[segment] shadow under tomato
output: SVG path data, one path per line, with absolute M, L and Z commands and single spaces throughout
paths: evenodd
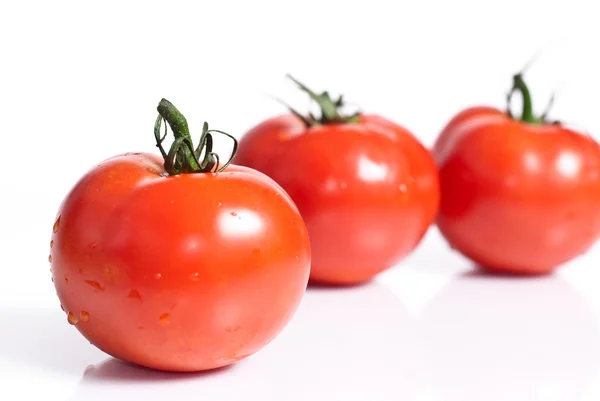
M 474 275 L 474 277 L 478 276 L 483 277 L 495 277 L 518 278 L 526 279 L 531 278 L 533 279 L 538 278 L 542 278 L 554 275 L 554 271 L 534 272 L 526 272 L 506 271 L 489 268 L 478 264 L 474 264 L 473 269 L 470 273 Z
M 24 364 L 30 367 L 41 368 L 51 372 L 71 373 L 78 374 L 88 365 L 106 358 L 105 354 L 92 345 L 72 326 L 68 324 L 65 314 L 58 308 L 16 308 L 14 309 L 0 309 L 0 358 L 5 358 L 16 363 Z
M 84 380 L 88 381 L 109 382 L 140 382 L 149 381 L 153 382 L 162 381 L 197 380 L 218 375 L 225 374 L 236 366 L 235 364 L 215 369 L 198 372 L 172 372 L 156 370 L 148 368 L 113 358 L 110 358 L 97 365 L 91 365 L 86 368 L 84 372 Z
M 583 400 L 599 366 L 600 356 L 600 337 L 596 319 L 583 297 L 558 275 L 529 277 L 499 276 L 475 271 L 460 275 L 441 289 L 425 308 L 420 325 L 424 367 L 423 378 L 428 399 L 439 401 L 502 401 L 506 400 L 519 401 L 576 401 Z
M 307 288 L 308 291 L 318 291 L 322 290 L 327 291 L 333 291 L 338 290 L 342 291 L 347 290 L 351 290 L 367 286 L 371 284 L 373 280 L 363 282 L 359 283 L 345 284 L 339 284 L 329 283 L 314 281 L 309 281 Z

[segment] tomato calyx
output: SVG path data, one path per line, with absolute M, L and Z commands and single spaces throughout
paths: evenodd
M 558 124 L 558 121 L 554 122 L 548 121 L 547 117 L 554 102 L 555 98 L 554 93 L 551 97 L 545 110 L 541 116 L 536 116 L 533 111 L 532 97 L 528 87 L 523 77 L 523 73 L 519 72 L 513 76 L 513 85 L 507 96 L 507 114 L 513 119 L 530 124 Z M 523 102 L 521 116 L 518 118 L 513 115 L 511 111 L 511 107 L 512 97 L 515 92 L 520 92 Z
M 306 116 L 292 108 L 287 104 L 281 101 L 289 110 L 292 113 L 303 121 L 307 128 L 314 126 L 330 124 L 334 124 L 357 123 L 359 118 L 360 112 L 356 112 L 346 116 L 341 110 L 346 104 L 342 94 L 336 99 L 332 99 L 327 91 L 318 94 L 294 78 L 289 74 L 285 75 L 291 80 L 319 106 L 321 112 L 319 118 L 311 112 Z
M 193 173 L 204 173 L 221 172 L 231 163 L 237 151 L 238 141 L 231 135 L 219 130 L 209 130 L 208 123 L 204 122 L 203 128 L 198 147 L 194 149 L 186 118 L 171 102 L 163 98 L 157 108 L 159 114 L 156 120 L 154 128 L 154 134 L 156 141 L 156 145 L 159 149 L 164 160 L 165 171 L 170 175 Z M 211 133 L 218 133 L 229 137 L 233 142 L 233 148 L 230 156 L 226 163 L 219 167 L 219 155 L 213 151 L 213 138 Z M 167 135 L 167 123 L 171 128 L 175 139 L 167 153 L 162 145 Z M 161 136 L 161 128 L 164 120 L 164 135 Z

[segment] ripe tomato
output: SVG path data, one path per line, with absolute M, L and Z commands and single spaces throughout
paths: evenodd
M 200 164 L 187 147 L 188 135 L 185 120 L 169 102 L 163 100 L 158 110 L 170 124 L 177 138 L 168 156 L 163 150 L 157 133 L 158 145 L 167 157 L 167 162 L 152 154 L 130 153 L 108 159 L 87 173 L 75 186 L 61 205 L 52 235 L 51 248 L 52 275 L 58 296 L 70 322 L 94 345 L 114 357 L 156 369 L 176 371 L 198 371 L 227 365 L 254 353 L 274 338 L 291 318 L 298 306 L 307 284 L 310 266 L 310 250 L 307 230 L 297 209 L 287 194 L 264 174 L 248 168 L 231 165 L 221 172 L 213 172 L 219 164 L 212 150 L 212 138 L 205 124 L 200 150 L 206 149 L 205 160 Z
M 345 117 L 338 110 L 343 104 L 341 98 L 335 102 L 325 93 L 318 95 L 296 81 L 322 108 L 321 118 L 301 116 L 297 111 L 269 119 L 252 128 L 241 140 L 235 163 L 262 171 L 279 183 L 295 202 L 307 226 L 311 242 L 312 258 L 310 278 L 312 282 L 346 285 L 364 282 L 396 263 L 416 247 L 435 217 L 438 205 L 438 181 L 435 163 L 431 155 L 408 130 L 377 115 L 361 114 Z
M 464 110 L 460 112 L 450 120 L 450 121 L 444 128 L 438 137 L 434 145 L 433 152 L 438 163 L 446 157 L 449 150 L 453 149 L 455 145 L 470 128 L 475 124 L 484 123 L 487 119 L 504 115 L 504 113 L 499 109 L 487 106 L 475 106 Z
M 527 274 L 548 273 L 567 261 L 585 252 L 596 240 L 600 232 L 600 146 L 588 136 L 558 124 L 533 116 L 530 94 L 521 75 L 516 74 L 512 92 L 520 91 L 523 96 L 523 113 L 520 119 L 512 117 L 509 113 L 487 108 L 474 109 L 460 114 L 440 135 L 433 152 L 439 167 L 442 197 L 437 225 L 452 247 L 485 268 L 503 272 Z

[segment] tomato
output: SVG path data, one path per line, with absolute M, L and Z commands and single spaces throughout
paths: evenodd
M 295 80 L 320 106 L 323 112 L 320 120 L 311 115 L 306 117 L 295 111 L 268 119 L 254 127 L 241 138 L 239 151 L 234 159 L 235 163 L 259 170 L 271 177 L 291 196 L 301 213 L 309 232 L 312 252 L 310 282 L 338 285 L 350 285 L 365 282 L 401 260 L 417 246 L 435 217 L 438 205 L 438 179 L 434 160 L 428 150 L 406 129 L 380 116 L 369 114 L 342 115 L 339 109 L 344 103 L 340 100 L 334 101 L 325 93 L 319 96 Z
M 522 118 L 512 117 L 510 113 L 486 108 L 464 113 L 446 128 L 437 141 L 433 153 L 440 170 L 441 200 L 437 225 L 451 246 L 484 268 L 499 272 L 522 274 L 542 274 L 551 272 L 561 265 L 588 250 L 597 239 L 600 232 L 600 147 L 591 137 L 564 126 L 533 115 L 530 94 L 520 73 L 514 76 L 514 91 L 520 91 L 524 97 Z
M 190 135 L 181 135 L 183 117 L 164 99 L 158 111 L 169 123 L 178 138 L 168 155 L 162 150 L 160 137 L 158 144 L 167 158 L 166 162 L 153 154 L 129 153 L 107 159 L 82 177 L 62 203 L 53 231 L 51 246 L 52 277 L 61 303 L 69 321 L 94 345 L 114 357 L 152 368 L 173 371 L 197 371 L 225 366 L 253 354 L 273 339 L 293 316 L 305 291 L 310 271 L 310 244 L 306 228 L 297 209 L 288 195 L 267 176 L 249 168 L 230 165 L 215 172 L 218 162 L 212 150 L 212 137 L 205 124 L 200 150 L 206 149 L 205 161 L 196 163 L 186 144 Z
M 475 124 L 480 124 L 484 122 L 488 119 L 503 115 L 505 113 L 497 108 L 486 106 L 474 106 L 466 109 L 460 112 L 450 120 L 450 121 L 444 128 L 436 140 L 432 153 L 434 154 L 438 163 L 446 157 L 448 150 L 451 150 L 464 134 Z

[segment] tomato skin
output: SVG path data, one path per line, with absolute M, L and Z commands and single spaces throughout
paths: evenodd
M 444 159 L 447 152 L 453 148 L 455 143 L 467 132 L 475 125 L 482 124 L 488 120 L 503 116 L 505 114 L 496 108 L 487 106 L 475 106 L 463 110 L 455 115 L 446 125 L 436 140 L 432 152 L 435 156 L 438 162 Z
M 600 147 L 590 137 L 558 125 L 525 123 L 515 120 L 500 112 L 495 113 L 487 111 L 467 117 L 445 133 L 444 141 L 438 141 L 433 152 L 439 167 L 442 198 L 437 224 L 441 232 L 452 247 L 484 268 L 499 272 L 518 274 L 546 274 L 588 250 L 600 235 Z
M 61 206 L 52 239 L 52 273 L 58 296 L 71 323 L 93 344 L 114 357 L 156 369 L 174 371 L 197 371 L 225 366 L 254 353 L 271 341 L 284 327 L 297 309 L 306 287 L 310 268 L 310 247 L 307 230 L 293 202 L 275 183 L 263 174 L 243 167 L 231 165 L 221 173 L 200 173 L 165 176 L 161 158 L 148 154 L 126 154 L 106 160 L 86 174 L 75 186 Z
M 429 152 L 405 129 L 379 116 L 363 115 L 358 123 L 328 124 L 306 128 L 300 119 L 292 115 L 283 115 L 263 121 L 242 137 L 235 162 L 261 171 L 279 183 L 295 202 L 307 226 L 311 241 L 312 259 L 310 281 L 319 283 L 345 285 L 363 283 L 398 262 L 415 248 L 435 218 L 438 204 L 438 179 L 434 161 Z

